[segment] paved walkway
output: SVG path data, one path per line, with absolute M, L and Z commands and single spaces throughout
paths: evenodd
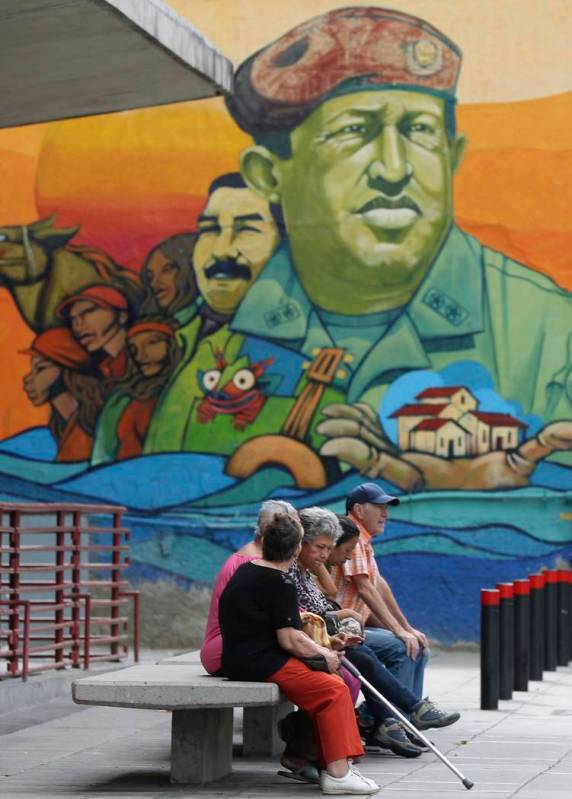
M 233 776 L 202 788 L 183 788 L 169 784 L 170 717 L 166 712 L 78 707 L 67 698 L 54 700 L 36 708 L 10 712 L 0 716 L 0 795 L 5 799 L 49 799 L 56 796 L 77 799 L 184 799 L 197 796 L 268 797 L 279 799 L 321 796 L 316 788 L 277 777 L 275 761 L 235 759 Z M 563 668 L 554 673 L 546 673 L 544 682 L 534 682 L 529 693 L 517 693 L 512 701 L 502 702 L 499 712 L 480 712 L 478 656 L 471 653 L 437 653 L 427 673 L 427 692 L 444 707 L 462 710 L 462 719 L 448 730 L 432 731 L 429 736 L 476 785 L 470 795 L 488 799 L 570 799 L 572 791 L 572 668 Z M 415 799 L 441 799 L 450 795 L 469 795 L 456 779 L 431 753 L 411 761 L 389 755 L 364 757 L 359 769 L 382 785 L 379 797 Z

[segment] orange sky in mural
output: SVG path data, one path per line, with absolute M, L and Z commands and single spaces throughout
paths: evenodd
M 128 265 L 138 269 L 147 251 L 162 238 L 193 227 L 211 179 L 222 172 L 237 169 L 239 153 L 250 141 L 231 121 L 221 99 L 70 121 L 52 126 L 43 144 L 36 173 L 36 205 L 41 216 L 57 210 L 59 224 L 82 224 L 81 240 L 98 245 Z M 572 205 L 572 134 L 566 120 L 572 118 L 572 93 L 528 102 L 473 105 L 459 108 L 459 128 L 467 132 L 470 146 L 456 179 L 456 214 L 465 227 L 484 237 L 485 242 L 553 276 L 561 284 L 572 287 L 571 248 L 563 249 L 562 244 L 572 232 L 569 209 Z
M 218 173 L 238 169 L 238 154 L 250 141 L 227 116 L 222 100 L 210 100 L 0 132 L 0 181 L 11 189 L 0 194 L 0 225 L 23 224 L 57 210 L 59 225 L 82 224 L 76 241 L 100 245 L 125 264 L 139 269 L 146 252 L 163 237 L 192 228 L 210 182 Z M 459 107 L 459 128 L 469 135 L 469 147 L 456 179 L 456 216 L 462 226 L 489 245 L 553 277 L 560 284 L 572 289 L 572 133 L 568 120 L 572 118 L 572 93 L 537 100 Z M 0 334 L 4 372 L 11 375 L 0 396 L 0 438 L 45 420 L 44 409 L 33 409 L 22 392 L 21 379 L 27 368 L 26 357 L 15 354 L 32 339 L 6 292 L 0 289 Z

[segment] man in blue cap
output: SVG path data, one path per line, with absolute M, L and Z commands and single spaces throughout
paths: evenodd
M 369 482 L 361 484 L 352 490 L 346 499 L 346 512 L 359 528 L 360 536 L 350 560 L 341 566 L 337 566 L 333 574 L 337 589 L 337 601 L 344 608 L 350 608 L 360 614 L 367 644 L 394 675 L 411 690 L 418 699 L 422 698 L 424 669 L 427 661 L 429 645 L 426 635 L 412 626 L 401 609 L 388 583 L 379 573 L 372 545 L 372 539 L 383 532 L 388 516 L 388 506 L 399 506 L 399 498 L 387 494 L 377 483 Z M 438 714 L 446 720 L 447 715 L 427 702 L 416 711 L 414 722 L 428 721 L 426 714 Z

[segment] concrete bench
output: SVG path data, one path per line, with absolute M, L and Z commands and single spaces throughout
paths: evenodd
M 139 665 L 116 671 L 75 681 L 72 686 L 73 700 L 79 704 L 166 710 L 172 712 L 171 743 L 171 781 L 177 783 L 204 784 L 228 775 L 232 771 L 233 707 L 243 707 L 243 755 L 277 756 L 284 747 L 277 733 L 277 722 L 291 710 L 292 706 L 274 683 L 238 682 L 207 675 L 198 660 L 198 653 L 193 652 L 164 660 L 154 664 Z

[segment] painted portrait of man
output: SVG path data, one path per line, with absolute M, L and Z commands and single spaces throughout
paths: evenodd
M 256 144 L 241 154 L 241 169 L 246 182 L 268 200 L 282 204 L 289 247 L 278 251 L 237 311 L 231 327 L 238 331 L 264 336 L 309 355 L 318 347 L 341 346 L 352 357 L 338 384 L 345 394 L 347 407 L 337 407 L 321 430 L 332 439 L 326 451 L 363 468 L 372 454 L 352 444 L 357 403 L 365 403 L 377 413 L 388 387 L 399 377 L 414 370 L 440 370 L 455 362 L 476 362 L 487 370 L 500 397 L 518 401 L 523 411 L 547 422 L 572 419 L 572 296 L 549 279 L 487 247 L 458 227 L 453 220 L 453 176 L 461 163 L 467 140 L 456 128 L 456 89 L 461 67 L 461 50 L 444 34 L 425 20 L 389 9 L 359 6 L 327 12 L 298 26 L 247 59 L 237 71 L 236 90 L 226 103 L 238 124 L 253 136 Z M 292 312 L 274 324 L 272 312 L 287 304 Z M 565 450 L 570 447 L 570 431 L 553 448 Z M 556 456 L 568 463 L 569 454 Z

